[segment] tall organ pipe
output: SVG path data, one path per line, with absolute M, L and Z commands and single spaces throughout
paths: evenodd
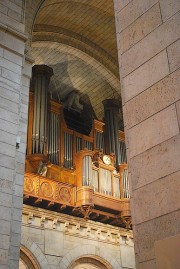
M 107 99 L 103 101 L 105 118 L 106 130 L 105 129 L 106 140 L 106 144 L 107 146 L 106 151 L 108 154 L 113 153 L 115 154 L 116 158 L 116 165 L 120 164 L 120 157 L 118 148 L 119 146 L 119 139 L 118 135 L 119 125 L 119 113 L 120 103 L 118 100 L 112 99 Z
M 32 146 L 33 144 L 32 153 L 35 154 L 42 154 L 46 155 L 47 154 L 46 150 L 47 136 L 47 104 L 48 90 L 50 78 L 53 74 L 53 69 L 45 65 L 35 65 L 32 69 L 32 85 L 34 93 L 34 104 L 33 125 L 33 141 Z

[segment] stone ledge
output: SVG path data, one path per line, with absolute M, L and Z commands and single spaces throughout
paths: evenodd
M 6 32 L 8 32 L 13 35 L 24 41 L 26 41 L 28 38 L 28 36 L 23 33 L 16 30 L 10 27 L 5 25 L 6 24 L 0 23 L 0 29 L 2 29 Z

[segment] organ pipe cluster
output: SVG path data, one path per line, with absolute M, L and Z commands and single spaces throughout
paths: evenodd
M 35 154 L 46 154 L 47 142 L 47 108 L 48 94 L 48 90 L 50 78 L 52 76 L 53 72 L 51 68 L 47 66 L 43 65 L 37 65 L 33 67 L 32 72 L 33 70 L 32 84 L 34 95 L 34 103 L 33 124 L 32 145 L 32 153 Z

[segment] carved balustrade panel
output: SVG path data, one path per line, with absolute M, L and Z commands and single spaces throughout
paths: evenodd
M 44 178 L 41 176 L 27 173 L 25 174 L 24 185 L 24 195 L 26 196 L 30 196 L 47 201 L 50 201 L 55 203 L 68 205 L 70 206 L 74 206 L 75 204 L 74 187 L 71 185 L 54 180 L 46 178 Z

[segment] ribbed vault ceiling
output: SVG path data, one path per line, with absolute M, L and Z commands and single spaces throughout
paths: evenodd
M 58 89 L 60 98 L 63 99 L 70 91 L 74 89 L 78 90 L 83 101 L 90 102 L 98 119 L 103 119 L 103 110 L 102 101 L 107 98 L 119 98 L 120 91 L 119 89 L 117 53 L 114 14 L 113 0 L 45 0 L 42 4 L 37 14 L 34 25 L 32 48 L 32 54 L 36 64 L 46 64 L 52 67 L 55 72 L 50 85 L 51 89 Z

